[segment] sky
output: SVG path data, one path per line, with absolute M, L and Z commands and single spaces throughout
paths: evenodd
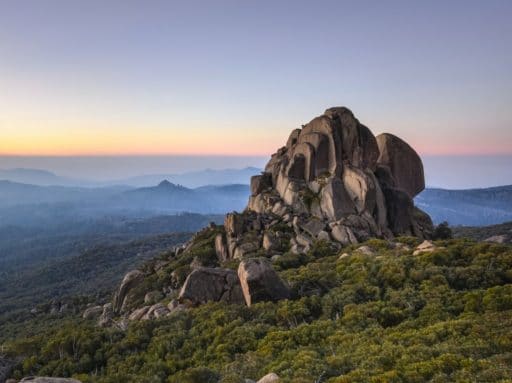
M 403 138 L 423 156 L 483 156 L 494 158 L 512 155 L 512 2 L 508 1 L 288 1 L 192 1 L 0 0 L 0 156 L 159 156 L 163 155 L 268 156 L 284 143 L 291 130 L 304 124 L 331 106 L 347 105 L 375 134 L 390 132 Z

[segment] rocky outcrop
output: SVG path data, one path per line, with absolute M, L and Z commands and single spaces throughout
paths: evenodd
M 432 223 L 428 216 L 415 207 L 412 198 L 424 189 L 423 165 L 418 155 L 407 143 L 392 134 L 384 134 L 374 137 L 371 131 L 357 120 L 348 108 L 336 107 L 327 110 L 302 128 L 292 131 L 286 145 L 273 154 L 262 175 L 253 178 L 251 182 L 251 195 L 248 205 L 249 210 L 262 215 L 269 214 L 316 217 L 315 227 L 308 225 L 301 227 L 311 238 L 316 238 L 320 231 L 326 231 L 321 226 L 335 228 L 330 238 L 343 244 L 351 243 L 373 237 L 390 238 L 396 235 L 413 235 L 428 238 L 432 231 Z M 324 232 L 323 238 L 328 238 Z
M 129 320 L 132 321 L 137 321 L 142 319 L 148 311 L 149 310 L 151 306 L 144 306 L 142 307 L 137 309 L 132 312 L 128 317 Z
M 94 307 L 90 307 L 85 310 L 82 316 L 85 319 L 95 319 L 99 317 L 102 314 L 103 310 L 103 306 L 92 306 Z
M 240 283 L 236 272 L 232 270 L 219 268 L 198 268 L 191 273 L 187 278 L 181 290 L 179 297 L 179 301 L 188 301 L 194 304 L 201 304 L 210 301 L 222 301 L 234 304 L 244 304 L 244 299 Z
M 165 316 L 170 312 L 168 308 L 162 303 L 157 303 L 156 305 L 150 306 L 141 319 L 144 320 L 156 319 L 161 318 Z
M 144 297 L 144 303 L 149 304 L 155 303 L 163 299 L 164 297 L 161 291 L 152 291 L 147 293 L 146 293 Z
M 127 298 L 129 291 L 139 284 L 145 278 L 142 272 L 138 270 L 134 270 L 127 273 L 124 277 L 118 290 L 115 295 L 113 302 L 113 309 L 115 313 L 120 313 L 125 311 Z
M 413 255 L 419 255 L 423 253 L 428 253 L 433 252 L 440 249 L 444 249 L 444 247 L 442 247 L 435 245 L 432 241 L 426 240 L 419 245 L 418 245 L 413 253 Z
M 107 327 L 111 325 L 115 314 L 113 310 L 113 306 L 112 303 L 108 303 L 103 306 L 103 308 L 102 313 L 99 318 L 98 321 L 98 325 L 101 327 Z
M 262 258 L 245 260 L 240 263 L 238 270 L 238 274 L 246 304 L 249 306 L 257 302 L 264 301 L 275 301 L 290 298 L 290 290 L 273 269 L 268 260 Z
M 495 235 L 484 239 L 484 242 L 489 242 L 494 243 L 503 244 L 508 242 L 508 238 L 507 235 Z

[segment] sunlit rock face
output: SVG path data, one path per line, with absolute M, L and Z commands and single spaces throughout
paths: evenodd
M 430 218 L 414 206 L 412 198 L 425 188 L 423 166 L 419 156 L 409 145 L 399 138 L 387 133 L 375 137 L 369 129 L 358 121 L 350 110 L 344 107 L 334 107 L 327 110 L 300 129 L 293 129 L 285 145 L 273 154 L 262 175 L 253 177 L 251 181 L 251 195 L 247 209 L 260 214 L 272 213 L 282 216 L 287 215 L 303 217 L 312 216 L 325 222 L 327 231 L 333 240 L 352 241 L 375 237 L 389 238 L 398 235 L 415 235 L 421 237 L 429 237 L 432 229 Z

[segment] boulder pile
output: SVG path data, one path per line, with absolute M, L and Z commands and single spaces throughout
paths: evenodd
M 314 240 L 328 240 L 344 245 L 357 243 L 373 237 L 389 239 L 401 235 L 411 235 L 426 239 L 431 237 L 433 226 L 430 217 L 414 205 L 413 198 L 424 189 L 425 185 L 422 161 L 418 155 L 406 142 L 391 134 L 385 133 L 375 137 L 369 129 L 358 121 L 350 110 L 344 107 L 329 108 L 321 115 L 302 127 L 291 132 L 286 144 L 273 154 L 263 173 L 251 178 L 251 194 L 246 213 L 228 215 L 225 223 L 226 235 L 220 235 L 215 242 L 219 257 L 241 259 L 263 247 L 267 251 L 279 250 L 282 233 L 265 229 L 278 219 L 294 227 L 295 235 L 290 239 L 293 252 L 306 252 Z

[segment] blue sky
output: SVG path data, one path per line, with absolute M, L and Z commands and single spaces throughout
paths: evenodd
M 423 155 L 512 155 L 512 2 L 508 1 L 353 1 L 125 1 L 29 0 L 24 2 L 0 0 L 0 155 L 171 155 L 176 154 L 269 155 L 285 141 L 290 130 L 310 120 L 329 106 L 346 105 L 376 133 L 391 132 L 405 139 Z

